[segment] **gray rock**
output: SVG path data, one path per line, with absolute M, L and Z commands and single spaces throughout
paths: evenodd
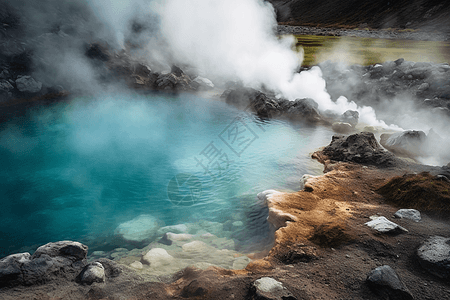
M 359 116 L 359 112 L 351 110 L 348 110 L 342 114 L 341 117 L 341 121 L 347 123 L 352 124 L 350 125 L 354 127 L 358 124 Z
M 369 132 L 362 132 L 357 134 L 353 134 L 348 136 L 338 135 L 334 135 L 330 144 L 323 149 L 323 153 L 332 160 L 339 161 L 347 161 L 366 164 L 374 165 L 382 167 L 390 167 L 399 164 L 399 163 L 393 154 L 386 151 L 379 145 L 373 133 Z
M 9 92 L 13 90 L 15 88 L 7 81 L 1 81 L 0 84 L 0 91 L 7 92 Z
M 40 91 L 42 87 L 42 83 L 38 81 L 37 81 L 30 76 L 22 76 L 17 79 L 15 83 L 17 88 L 20 92 L 31 93 L 36 93 Z
M 46 255 L 50 257 L 65 257 L 75 261 L 86 259 L 88 250 L 88 247 L 78 242 L 68 241 L 61 241 L 53 243 L 49 243 L 38 248 L 32 256 L 32 260 L 41 257 L 42 255 Z
M 366 223 L 364 224 L 382 233 L 398 233 L 407 232 L 409 231 L 393 222 L 390 221 L 384 217 L 378 217 L 373 219 L 373 220 Z
M 0 260 L 0 287 L 11 285 L 19 284 L 23 282 L 22 266 L 30 261 L 31 255 L 28 253 L 21 253 L 17 254 L 13 254 L 6 257 Z
M 90 285 L 91 284 L 95 282 L 96 282 L 100 283 L 105 282 L 105 270 L 102 264 L 98 262 L 93 262 L 85 266 L 85 267 L 82 271 L 77 278 L 77 280 L 81 283 Z
M 415 222 L 419 222 L 421 219 L 421 215 L 419 211 L 414 209 L 399 209 L 394 215 L 394 217 L 399 218 L 409 219 L 415 221 Z
M 397 273 L 388 265 L 384 265 L 376 268 L 369 273 L 366 281 L 371 289 L 377 294 L 381 296 L 383 299 L 394 300 L 410 300 L 414 299 L 411 293 L 404 284 L 401 280 Z
M 6 70 L 3 70 L 0 74 L 0 79 L 6 79 L 10 78 L 10 74 L 8 70 L 4 69 Z
M 262 277 L 254 282 L 252 286 L 252 291 L 254 295 L 253 299 L 270 300 L 296 300 L 292 293 L 285 288 L 282 283 L 272 278 L 268 277 Z
M 418 248 L 417 253 L 421 266 L 429 272 L 441 278 L 446 279 L 450 279 L 450 238 L 447 238 L 439 236 L 433 236 L 427 240 Z
M 426 139 L 426 134 L 422 131 L 409 130 L 405 131 L 392 134 L 393 135 L 382 134 L 380 142 L 385 148 L 391 151 L 396 153 L 414 157 L 415 156 L 420 156 L 424 154 L 424 150 Z
M 353 130 L 353 128 L 351 124 L 344 122 L 336 122 L 332 124 L 332 130 L 338 133 L 346 134 L 352 132 Z

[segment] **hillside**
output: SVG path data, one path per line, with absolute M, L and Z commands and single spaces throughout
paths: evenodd
M 370 0 L 366 1 L 354 0 L 340 1 L 342 0 L 318 0 L 269 0 L 276 9 L 278 21 L 292 25 L 298 25 L 332 27 L 366 27 L 379 29 L 396 28 L 401 28 L 418 29 L 436 31 L 450 31 L 450 1 L 424 0 Z

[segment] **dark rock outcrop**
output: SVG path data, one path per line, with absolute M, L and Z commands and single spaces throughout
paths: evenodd
M 373 133 L 367 132 L 363 132 L 347 136 L 339 135 L 334 135 L 330 144 L 324 148 L 322 152 L 330 159 L 335 161 L 352 162 L 377 166 L 382 167 L 392 167 L 398 163 L 394 155 L 384 150 L 378 143 Z
M 396 300 L 412 300 L 414 299 L 411 293 L 407 288 L 398 275 L 389 265 L 385 265 L 380 267 L 376 268 L 370 272 L 366 280 L 369 286 L 376 294 L 380 295 L 383 299 Z
M 73 281 L 86 264 L 87 246 L 77 242 L 64 241 L 55 243 L 49 243 L 43 246 L 39 247 L 33 255 L 26 253 L 10 255 L 0 260 L 0 286 L 32 285 L 37 284 L 41 284 L 55 280 L 66 280 Z

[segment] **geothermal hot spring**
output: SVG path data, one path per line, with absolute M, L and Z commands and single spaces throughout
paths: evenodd
M 170 225 L 185 224 L 191 226 L 188 232 L 202 234 L 208 232 L 233 242 L 225 247 L 244 252 L 258 251 L 271 246 L 273 235 L 266 220 L 267 208 L 256 200 L 256 194 L 267 189 L 298 190 L 300 177 L 305 173 L 320 174 L 323 166 L 310 158 L 310 153 L 315 149 L 328 143 L 331 135 L 327 128 L 298 126 L 277 120 L 265 121 L 216 100 L 206 100 L 193 95 L 165 96 L 115 95 L 95 99 L 81 98 L 42 109 L 37 109 L 0 125 L 0 197 L 2 201 L 0 216 L 2 221 L 0 247 L 2 256 L 15 252 L 34 251 L 36 247 L 51 241 L 76 240 L 88 245 L 91 252 L 97 250 L 108 252 L 117 247 L 131 249 L 146 246 L 151 240 L 124 240 L 118 233 L 120 224 L 141 218 L 142 224 L 159 228 Z M 162 238 L 153 232 L 153 240 Z M 126 227 L 131 232 L 139 229 Z

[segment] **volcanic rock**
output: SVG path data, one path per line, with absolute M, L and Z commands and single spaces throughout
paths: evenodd
M 105 270 L 102 264 L 98 262 L 93 262 L 85 266 L 85 267 L 79 275 L 78 274 L 77 280 L 81 283 L 90 285 L 95 282 L 99 282 L 100 283 L 105 282 Z
M 75 280 L 76 275 L 81 271 L 86 264 L 87 246 L 77 242 L 65 241 L 54 243 L 49 243 L 38 248 L 32 256 L 28 253 L 14 254 L 6 257 L 0 260 L 0 286 L 32 285 L 45 283 L 50 281 L 66 279 L 70 281 Z
M 359 116 L 359 112 L 351 110 L 348 110 L 342 114 L 341 117 L 341 121 L 347 123 L 352 124 L 350 125 L 354 127 L 358 124 Z
M 17 79 L 15 83 L 17 88 L 20 92 L 29 93 L 36 93 L 40 91 L 42 87 L 42 83 L 38 81 L 37 81 L 30 76 L 22 76 Z
M 424 242 L 417 250 L 417 255 L 419 259 L 419 262 L 424 269 L 438 277 L 445 279 L 450 279 L 450 238 L 440 237 L 442 236 L 433 236 Z
M 7 81 L 0 81 L 0 101 L 2 100 L 6 100 L 11 97 L 12 97 L 12 92 L 14 89 L 14 87 Z
M 373 219 L 373 220 L 366 223 L 364 224 L 382 233 L 396 233 L 409 232 L 406 229 L 393 222 L 390 221 L 384 217 L 378 217 Z
M 343 122 L 336 122 L 332 124 L 332 130 L 338 133 L 345 134 L 347 134 L 353 131 L 353 128 L 351 124 Z
M 292 293 L 285 288 L 282 283 L 272 278 L 268 277 L 262 277 L 254 282 L 252 286 L 253 299 L 262 300 L 293 300 L 297 299 L 292 295 Z
M 382 149 L 376 140 L 374 134 L 370 132 L 363 132 L 347 136 L 339 135 L 334 135 L 330 144 L 323 149 L 322 153 L 326 155 L 330 159 L 336 161 L 356 162 L 357 163 L 373 165 L 381 167 L 387 167 L 394 166 L 397 162 L 397 161 L 394 155 Z
M 414 209 L 399 209 L 394 215 L 394 217 L 404 219 L 408 219 L 418 222 L 421 220 L 421 215 L 419 211 Z
M 426 134 L 422 131 L 409 130 L 403 132 L 395 133 L 391 135 L 386 134 L 382 134 L 380 139 L 380 143 L 387 149 L 395 153 L 409 156 L 413 157 L 423 155 L 426 139 Z
M 369 273 L 366 281 L 371 289 L 377 294 L 381 296 L 383 299 L 396 300 L 412 300 L 414 299 L 411 293 L 407 288 L 398 275 L 389 265 L 385 265 L 376 268 Z

